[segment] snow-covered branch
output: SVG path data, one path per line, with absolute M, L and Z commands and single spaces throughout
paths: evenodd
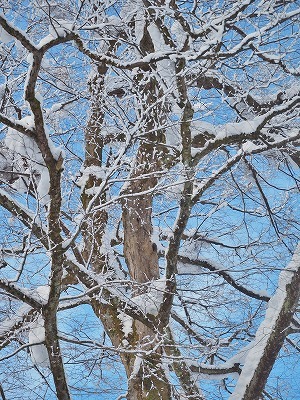
M 5 31 L 10 35 L 19 41 L 28 51 L 32 53 L 36 51 L 36 48 L 26 34 L 16 27 L 8 22 L 8 21 L 2 13 L 0 15 L 0 24 Z
M 239 380 L 233 393 L 230 397 L 231 400 L 258 400 L 279 352 L 288 333 L 288 329 L 291 323 L 295 309 L 298 304 L 300 295 L 300 245 L 298 244 L 291 261 L 280 274 L 278 283 L 278 287 L 275 293 L 269 301 L 265 317 L 258 329 L 255 338 L 251 344 L 250 349 L 247 355 Z
M 26 303 L 32 307 L 37 310 L 41 309 L 43 304 L 42 303 L 38 297 L 31 291 L 22 287 L 21 287 L 15 283 L 10 282 L 4 278 L 0 278 L 0 288 L 2 289 L 17 299 Z
M 220 276 L 235 289 L 248 296 L 255 299 L 264 301 L 268 302 L 270 300 L 270 296 L 263 292 L 252 289 L 241 284 L 237 282 L 237 281 L 227 269 L 215 263 L 210 260 L 202 259 L 193 259 L 189 257 L 179 255 L 178 259 L 179 263 L 177 268 L 179 275 L 195 275 L 200 273 L 202 269 L 206 269 L 210 271 L 214 272 Z

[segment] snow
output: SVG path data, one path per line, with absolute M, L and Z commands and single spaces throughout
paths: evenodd
M 11 27 L 14 32 L 17 32 L 21 34 L 28 44 L 29 42 L 31 46 L 34 47 L 34 45 L 31 41 L 30 38 L 24 30 L 18 28 L 13 24 L 8 21 L 4 14 L 0 12 L 0 14 L 1 18 L 5 20 L 6 24 Z M 22 44 L 21 43 L 16 37 L 12 36 L 7 33 L 3 33 L 3 35 L 4 39 L 8 40 L 8 36 L 7 35 L 11 36 L 12 39 L 15 40 L 16 44 L 16 47 L 18 47 Z M 10 39 L 9 41 L 11 41 Z
M 32 360 L 35 365 L 43 367 L 50 367 L 49 360 L 47 350 L 45 345 L 40 343 L 45 341 L 45 336 L 44 321 L 42 316 L 39 316 L 37 320 L 33 323 L 29 333 L 30 354 Z
M 9 172 L 13 170 L 17 161 L 18 160 L 15 160 L 12 154 L 8 150 L 5 146 L 0 143 L 0 177 L 4 179 L 5 180 L 10 180 L 13 175 Z
M 191 125 L 192 131 L 192 137 L 194 137 L 197 135 L 202 134 L 207 132 L 209 134 L 215 137 L 218 131 L 218 128 L 212 124 L 208 122 L 200 120 L 194 120 L 196 121 L 192 121 Z
M 42 107 L 44 100 L 42 94 L 40 92 L 36 91 L 35 93 L 35 97 L 39 102 Z
M 118 319 L 121 321 L 122 325 L 122 330 L 124 334 L 125 338 L 127 338 L 129 334 L 131 334 L 133 330 L 132 329 L 133 322 L 133 318 L 121 311 L 121 312 L 118 313 Z
M 19 167 L 23 170 L 18 172 L 28 173 L 28 175 L 34 174 L 39 175 L 39 182 L 37 187 L 37 191 L 42 204 L 46 204 L 49 200 L 48 194 L 49 188 L 49 173 L 47 168 L 45 167 L 42 155 L 34 139 L 11 128 L 9 128 L 5 139 L 5 144 L 9 150 L 25 158 L 23 165 Z M 12 185 L 16 190 L 22 193 L 27 191 L 28 178 L 21 177 Z M 22 125 L 30 129 L 33 124 L 33 116 L 28 116 L 19 121 Z
M 164 251 L 165 249 L 160 240 L 160 231 L 159 227 L 155 226 L 153 226 L 153 231 L 151 237 L 152 242 L 156 244 L 158 253 L 159 252 Z
M 41 168 L 40 169 L 40 179 L 37 187 L 37 191 L 39 196 L 39 200 L 42 205 L 46 205 L 50 200 L 49 192 L 50 186 L 50 177 L 48 169 L 45 167 Z
M 187 34 L 183 29 L 180 23 L 176 20 L 175 20 L 171 28 L 171 32 L 175 35 L 177 44 L 179 48 L 182 48 L 187 38 Z
M 126 2 L 123 7 L 120 14 L 121 18 L 121 20 L 125 22 L 126 23 L 130 22 L 136 15 L 137 14 L 144 8 L 142 0 L 132 0 Z
M 47 204 L 50 200 L 48 195 L 50 183 L 50 179 L 48 170 L 45 165 L 42 154 L 35 140 L 27 135 L 23 134 L 12 128 L 8 128 L 7 134 L 4 141 L 7 148 L 12 151 L 12 154 L 17 154 L 22 162 L 23 163 L 16 168 L 16 172 L 28 173 L 28 177 L 33 174 L 39 177 L 37 188 L 37 192 L 39 196 L 39 199 L 43 205 Z M 46 128 L 45 133 L 51 153 L 56 160 L 60 157 L 64 158 L 64 154 L 60 148 L 55 146 L 49 136 L 47 129 Z M 14 182 L 13 187 L 19 192 L 23 193 L 27 191 L 28 187 L 28 178 L 23 176 Z M 31 130 L 34 128 L 34 119 L 33 115 L 25 117 L 17 122 L 25 128 Z
M 166 140 L 166 146 L 168 146 L 176 148 L 176 150 L 179 150 L 181 146 L 181 136 L 177 125 L 173 125 L 175 126 L 167 127 L 166 130 L 166 136 L 165 134 Z M 173 112 L 175 108 L 176 107 L 173 107 Z
M 187 264 L 180 261 L 178 261 L 177 266 L 177 273 L 180 275 L 199 275 L 200 271 L 201 273 L 201 268 L 197 265 Z
M 108 224 L 107 224 L 103 232 L 102 241 L 100 249 L 100 253 L 105 257 L 110 270 L 115 272 L 115 276 L 121 280 L 126 278 L 126 272 L 120 267 L 115 251 L 111 245 L 112 241 L 118 242 L 119 233 L 117 232 L 117 228 Z
M 162 279 L 155 280 L 150 283 L 149 288 L 147 292 L 140 295 L 136 296 L 131 299 L 134 304 L 138 306 L 144 314 L 151 314 L 155 316 L 158 315 L 159 310 L 162 303 L 165 287 L 165 277 L 161 278 Z
M 217 129 L 218 134 L 217 132 L 216 138 L 217 140 L 221 140 L 227 137 L 238 135 L 248 135 L 254 133 L 261 124 L 262 124 L 266 117 L 265 115 L 262 115 L 251 120 L 247 120 L 236 123 L 228 123 L 224 125 L 219 126 Z
M 265 317 L 258 329 L 255 338 L 249 347 L 249 351 L 246 357 L 244 366 L 233 393 L 228 400 L 238 400 L 242 399 L 246 389 L 252 379 L 259 364 L 260 360 L 263 355 L 271 334 L 276 326 L 276 322 L 285 302 L 287 293 L 286 290 L 287 286 L 291 283 L 295 273 L 300 269 L 300 243 L 296 249 L 293 258 L 284 270 L 280 273 L 277 290 L 268 303 L 268 306 Z
M 242 146 L 243 151 L 246 153 L 251 153 L 259 148 L 259 146 L 250 141 L 246 141 Z
M 42 39 L 40 41 L 37 45 L 37 49 L 41 49 L 41 48 L 49 43 L 51 43 L 51 40 L 52 42 L 54 38 L 53 35 L 50 34 L 48 35 Z
M 139 45 L 142 38 L 144 34 L 145 21 L 144 17 L 144 13 L 143 6 L 141 1 L 136 1 L 137 5 L 136 13 L 135 18 L 135 28 L 134 26 L 135 31 L 135 35 L 137 44 Z
M 262 130 L 266 124 L 277 112 L 280 113 L 288 109 L 291 105 L 296 103 L 298 99 L 297 95 L 299 92 L 299 85 L 295 84 L 293 89 L 289 90 L 289 94 L 284 96 L 290 98 L 290 100 L 277 107 L 273 110 L 271 110 L 264 114 L 256 117 L 252 117 L 244 121 L 233 123 L 229 123 L 215 126 L 204 121 L 198 121 L 192 122 L 192 133 L 193 137 L 206 132 L 213 138 L 216 140 L 223 140 L 226 138 L 242 135 L 248 136 L 252 135 L 259 130 Z M 244 152 L 249 153 L 256 151 L 259 148 L 250 141 L 247 141 L 243 146 Z M 290 137 L 296 136 L 297 132 L 291 128 L 284 130 L 284 134 Z M 212 75 L 220 80 L 220 76 L 217 74 L 212 74 Z M 194 156 L 198 150 L 194 149 Z M 274 101 L 276 97 L 269 100 Z M 275 135 L 272 136 L 276 139 Z
M 13 40 L 15 39 L 1 27 L 3 26 L 0 26 L 0 42 L 2 42 L 6 44 L 12 41 Z
M 98 179 L 104 180 L 107 176 L 107 168 L 104 166 L 90 166 L 92 167 L 81 168 L 80 172 L 81 176 L 77 179 L 76 184 L 82 188 L 83 190 L 90 176 L 94 176 Z M 95 189 L 96 191 L 96 188 L 92 188 Z M 88 193 L 91 194 L 91 192 Z
M 0 336 L 4 336 L 6 334 L 17 324 L 22 321 L 23 321 L 24 316 L 32 309 L 29 305 L 25 304 L 19 308 L 15 313 L 13 318 L 8 318 L 0 322 Z
M 160 77 L 161 83 L 165 85 L 165 91 L 172 87 L 172 92 L 177 96 L 176 86 L 174 85 L 175 81 L 175 62 L 169 58 L 161 61 L 157 61 L 157 71 Z M 147 29 L 150 35 L 154 45 L 155 53 L 155 57 L 160 56 L 160 55 L 165 56 L 166 52 L 170 52 L 171 48 L 167 45 L 165 43 L 160 31 L 155 23 L 151 23 Z
M 63 104 L 61 103 L 55 103 L 55 105 L 54 103 L 49 111 L 51 112 L 49 113 L 55 112 L 63 108 Z
M 56 19 L 54 24 L 53 25 L 49 25 L 49 31 L 50 35 L 54 38 L 61 37 L 65 37 L 67 33 L 71 32 L 74 28 L 74 22 L 61 19 Z
M 19 193 L 25 193 L 27 192 L 28 184 L 28 179 L 23 177 L 20 177 L 11 185 L 13 189 L 14 189 Z
M 138 374 L 142 364 L 143 360 L 140 356 L 137 355 L 135 359 L 134 364 L 131 375 L 129 379 L 129 381 L 136 377 Z
M 252 292 L 262 297 L 270 297 L 270 295 L 268 291 L 263 289 L 259 290 L 256 290 L 250 289 Z
M 27 71 L 26 78 L 24 84 L 24 98 L 26 98 L 26 89 L 27 89 L 30 78 L 31 73 L 33 66 L 33 54 L 31 53 L 30 52 L 27 56 L 26 61 L 28 62 L 29 66 L 28 70 Z M 32 117 L 32 123 L 33 121 L 33 115 Z M 20 122 L 19 120 L 18 122 Z
M 35 291 L 41 301 L 45 304 L 47 303 L 49 297 L 50 287 L 49 285 L 44 285 L 36 288 Z
M 129 82 L 122 76 L 113 75 L 109 75 L 105 76 L 105 82 L 106 92 L 111 93 L 118 90 L 123 90 L 125 94 L 125 92 L 130 86 L 131 82 Z M 114 126 L 110 126 L 108 131 L 104 132 L 107 134 L 113 134 L 112 129 L 116 134 L 121 132 Z

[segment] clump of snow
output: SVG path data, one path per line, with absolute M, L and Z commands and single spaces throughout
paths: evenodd
M 265 118 L 265 116 L 258 116 L 251 120 L 247 120 L 235 123 L 228 123 L 224 125 L 219 126 L 218 130 L 218 134 L 216 135 L 216 139 L 221 140 L 228 137 L 239 135 L 248 135 L 254 133 L 263 122 Z
M 176 20 L 175 20 L 171 28 L 172 35 L 173 34 L 174 34 L 176 38 L 176 42 L 177 42 L 179 48 L 182 48 L 187 38 L 187 34 L 182 27 L 180 23 Z
M 40 41 L 37 45 L 36 47 L 39 49 L 40 49 L 45 45 L 49 43 L 54 39 L 53 35 L 49 35 L 51 34 L 48 35 L 40 40 Z
M 156 247 L 157 247 L 157 251 L 164 251 L 165 249 L 163 245 L 161 243 L 159 233 L 160 235 L 160 231 L 159 227 L 155 226 L 154 225 L 151 238 L 153 243 L 155 243 Z
M 107 174 L 107 168 L 102 166 L 92 166 L 90 167 L 82 168 L 80 172 L 81 176 L 76 180 L 77 185 L 83 188 L 85 187 L 86 183 L 91 175 L 97 178 L 98 179 L 104 180 L 106 178 Z
M 49 28 L 49 32 L 51 36 L 55 38 L 60 37 L 65 37 L 67 33 L 71 32 L 74 28 L 74 22 L 61 19 L 56 19 L 54 23 L 55 24 L 50 25 Z
M 181 143 L 181 135 L 179 131 L 179 128 L 177 124 L 173 124 L 175 125 L 166 128 L 166 132 L 165 136 L 166 140 L 166 144 L 167 146 L 176 147 L 178 150 Z M 174 112 L 175 106 L 175 105 L 174 105 L 173 110 Z
M 44 321 L 42 316 L 39 316 L 37 320 L 33 323 L 29 333 L 30 354 L 32 360 L 35 365 L 43 367 L 50 367 L 49 359 L 46 347 L 43 343 L 45 339 L 45 334 Z
M 117 244 L 119 235 L 118 228 L 109 224 L 105 228 L 102 239 L 102 243 L 100 249 L 101 254 L 105 257 L 110 269 L 110 270 L 114 271 L 116 277 L 120 279 L 126 279 L 126 272 L 120 267 L 114 248 L 110 245 L 114 240 Z
M 143 36 L 144 32 L 145 22 L 143 2 L 140 0 L 130 0 L 132 1 L 127 1 L 124 5 L 121 11 L 121 16 L 122 20 L 126 23 L 129 23 L 133 18 L 135 22 L 134 27 L 134 31 L 137 43 L 138 44 L 139 44 Z
M 218 132 L 218 128 L 212 124 L 208 122 L 200 120 L 196 120 L 191 123 L 192 135 L 192 137 L 194 137 L 198 135 L 207 134 L 213 137 L 216 136 L 217 132 Z
M 2 42 L 6 44 L 12 41 L 13 40 L 15 39 L 1 27 L 3 26 L 0 26 L 0 42 Z
M 50 178 L 48 170 L 46 167 L 40 169 L 41 174 L 40 175 L 40 179 L 37 187 L 37 191 L 39 195 L 39 200 L 42 205 L 46 205 L 49 202 L 50 198 L 48 194 L 49 193 L 50 183 Z
M 42 285 L 44 286 L 40 286 L 35 289 L 35 294 L 36 292 L 40 300 L 42 300 L 43 303 L 47 303 L 49 297 L 50 287 L 49 285 Z
M 121 321 L 122 325 L 122 330 L 124 334 L 125 338 L 129 336 L 128 335 L 132 333 L 132 327 L 133 321 L 132 317 L 131 317 L 122 311 L 118 313 L 118 319 Z
M 175 80 L 176 75 L 175 70 L 175 62 L 170 58 L 163 60 L 157 62 L 157 72 L 162 79 L 161 83 L 165 86 L 166 94 L 170 88 L 177 98 L 178 93 L 176 89 Z M 171 50 L 170 46 L 166 44 L 162 35 L 156 24 L 152 22 L 147 28 L 149 34 L 150 34 L 152 41 L 154 45 L 156 56 L 165 55 L 166 52 L 170 52 Z
M 160 278 L 162 279 L 155 280 L 150 283 L 149 288 L 147 292 L 132 298 L 132 302 L 144 313 L 147 314 L 158 315 L 159 310 L 162 303 L 166 283 L 165 278 Z
M 138 374 L 140 369 L 143 362 L 143 361 L 142 357 L 141 357 L 137 355 L 135 359 L 134 364 L 131 375 L 129 379 L 130 380 L 134 378 Z
M 44 161 L 42 154 L 34 138 L 19 132 L 15 129 L 9 128 L 4 142 L 7 149 L 11 151 L 13 157 L 20 160 L 18 167 L 12 169 L 16 172 L 22 173 L 22 176 L 13 183 L 13 187 L 18 191 L 22 193 L 26 192 L 28 188 L 29 177 L 34 175 L 37 180 L 37 192 L 40 202 L 44 205 L 49 202 L 48 191 L 49 193 L 50 180 L 49 173 Z M 49 137 L 47 129 L 45 133 L 49 146 L 50 150 L 54 158 L 64 157 L 64 155 L 60 148 L 57 148 Z M 34 126 L 34 117 L 31 115 L 25 117 L 17 122 L 25 128 L 33 130 Z
M 12 152 L 12 156 L 19 160 L 19 165 L 15 165 L 14 168 L 15 172 L 23 173 L 13 184 L 14 189 L 22 193 L 26 192 L 30 175 L 43 176 L 45 180 L 46 173 L 42 155 L 34 139 L 11 128 L 9 128 L 4 142 L 6 147 Z M 33 118 L 31 115 L 23 118 L 20 122 L 25 128 L 31 129 L 34 125 Z
M 23 165 L 20 165 L 20 170 L 15 171 L 27 174 L 29 175 L 26 179 L 23 175 L 13 183 L 14 189 L 21 193 L 27 192 L 28 186 L 28 181 L 30 176 L 35 175 L 39 179 L 37 187 L 37 193 L 42 204 L 45 204 L 50 200 L 48 195 L 50 183 L 48 170 L 44 164 L 42 155 L 35 141 L 31 138 L 13 129 L 9 128 L 5 140 L 5 144 L 9 150 L 18 155 L 23 159 Z
M 260 147 L 258 146 L 252 142 L 250 141 L 246 141 L 242 146 L 243 151 L 246 153 L 250 153 L 254 151 Z
M 37 145 L 33 139 L 9 127 L 5 142 L 6 146 L 10 149 L 19 153 L 25 156 L 33 157 L 40 153 Z M 32 115 L 24 117 L 17 122 L 25 128 L 30 129 L 34 128 L 34 119 Z M 39 162 L 41 159 L 39 157 Z
M 18 160 L 14 158 L 13 154 L 1 143 L 0 144 L 0 178 L 1 178 L 6 181 L 11 181 L 13 178 L 13 174 L 12 172 L 15 168 L 18 163 Z

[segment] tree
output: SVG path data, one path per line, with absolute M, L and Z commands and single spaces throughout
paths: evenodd
M 300 292 L 299 201 L 299 106 L 300 102 L 299 81 L 299 1 L 253 0 L 232 1 L 98 0 L 51 2 L 47 0 L 11 1 L 2 0 L 0 17 L 1 91 L 0 120 L 2 124 L 0 153 L 1 255 L 1 359 L 5 373 L 0 388 L 1 398 L 96 399 L 221 399 L 242 400 L 294 398 L 293 365 L 299 352 L 297 308 Z

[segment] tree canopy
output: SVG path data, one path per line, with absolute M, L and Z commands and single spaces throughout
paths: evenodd
M 207 1 L 151 0 L 15 0 L 0 0 L 0 289 L 1 399 L 37 399 L 220 400 L 297 399 L 299 367 L 300 226 L 299 222 L 300 152 L 299 107 L 300 103 L 299 30 L 300 2 L 285 0 L 211 0 Z

